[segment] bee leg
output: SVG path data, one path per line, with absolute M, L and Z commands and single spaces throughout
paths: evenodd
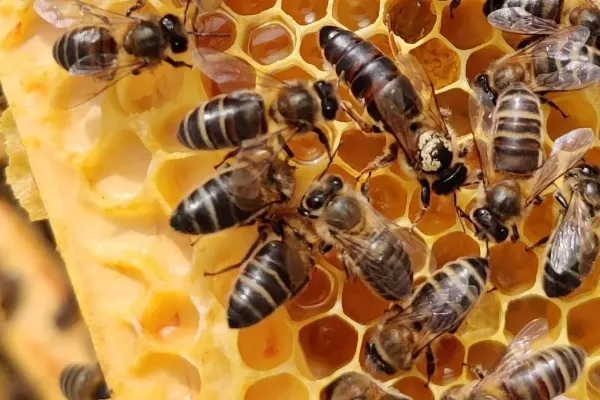
M 424 216 L 430 205 L 431 199 L 431 192 L 429 182 L 427 179 L 421 178 L 419 181 L 421 188 L 420 195 L 421 209 L 412 224 L 411 231 L 415 229 L 416 226 Z
M 222 161 L 215 165 L 214 164 L 214 169 L 217 170 L 230 159 L 234 157 L 240 152 L 241 148 L 239 147 L 227 153 L 222 160 Z
M 540 94 L 540 102 L 543 104 L 547 104 L 552 108 L 559 112 L 563 118 L 567 118 L 569 117 L 568 114 L 567 114 L 561 110 L 559 106 L 551 100 L 545 98 L 543 94 Z
M 357 125 L 363 132 L 368 133 L 380 133 L 383 131 L 376 125 L 371 124 L 364 119 L 353 107 L 351 103 L 343 99 L 340 103 L 342 109 Z
M 461 0 L 452 0 L 449 7 L 450 17 L 452 20 L 454 17 L 454 10 L 458 8 L 460 6 L 461 2 Z
M 428 387 L 432 377 L 435 371 L 435 358 L 430 344 L 429 343 L 426 347 L 427 376 L 427 380 L 424 387 Z
M 565 210 L 568 209 L 568 202 L 562 194 L 563 193 L 557 192 L 554 193 L 554 197 L 556 200 Z
M 166 62 L 175 68 L 185 67 L 192 68 L 193 68 L 193 65 L 187 63 L 182 61 L 178 61 L 171 58 L 172 57 L 167 57 L 165 60 Z
M 520 237 L 516 224 L 513 224 L 511 228 L 512 232 L 511 238 L 511 242 L 513 242 L 514 243 L 518 241 Z
M 492 288 L 485 292 L 485 294 L 491 293 L 498 290 L 497 286 L 493 286 Z
M 539 239 L 537 242 L 530 246 L 526 247 L 525 251 L 526 250 L 528 252 L 540 246 L 544 245 L 549 241 L 550 235 L 549 235 Z
M 324 146 L 327 152 L 329 158 L 330 164 L 332 161 L 334 156 L 332 153 L 330 145 L 329 140 L 326 135 L 320 128 L 314 126 L 313 130 L 317 135 L 320 143 Z
M 257 238 L 253 243 L 243 258 L 240 262 L 224 268 L 220 270 L 213 272 L 204 272 L 204 276 L 215 276 L 238 268 L 244 264 L 252 255 L 259 245 L 267 239 L 268 233 L 262 226 L 259 230 L 259 234 Z
M 129 7 L 125 14 L 126 17 L 130 17 L 132 13 L 137 11 L 143 7 L 144 7 L 147 1 L 148 0 L 136 0 L 136 4 L 132 5 L 134 6 Z

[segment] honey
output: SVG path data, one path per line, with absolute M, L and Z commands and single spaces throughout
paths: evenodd
M 294 298 L 287 306 L 291 320 L 298 321 L 304 320 L 325 312 L 333 307 L 337 299 L 337 280 L 332 273 L 321 267 L 317 267 L 313 273 L 309 282 Z
M 385 18 L 389 21 L 389 29 L 396 35 L 408 43 L 416 43 L 430 33 L 434 26 L 436 21 L 436 14 L 432 2 L 426 0 L 417 2 L 410 0 L 395 0 L 387 2 L 384 14 Z
M 367 2 L 359 0 L 333 0 L 333 12 L 334 18 L 342 24 L 348 29 L 352 31 L 367 27 L 373 23 L 377 19 L 379 12 L 380 4 L 379 0 L 374 0 Z
M 515 300 L 511 300 L 508 305 L 505 317 L 505 324 L 504 328 L 509 337 L 513 337 L 530 321 L 537 318 L 543 318 L 547 320 L 551 337 L 556 338 L 560 332 L 560 328 L 559 324 L 562 316 L 562 312 L 558 306 L 551 300 L 537 295 L 528 295 Z
M 279 23 L 270 23 L 256 28 L 249 34 L 248 45 L 248 54 L 257 62 L 264 65 L 269 65 L 285 58 L 291 54 L 294 45 L 293 40 L 288 29 Z
M 432 392 L 429 388 L 425 386 L 425 381 L 417 377 L 411 376 L 400 379 L 392 386 L 413 399 L 434 400 L 434 396 Z
M 214 12 L 200 15 L 196 20 L 194 25 L 197 31 L 204 35 L 196 37 L 196 44 L 198 47 L 211 49 L 219 51 L 226 51 L 235 43 L 237 36 L 237 32 L 235 24 L 229 15 L 222 12 Z M 211 36 L 208 34 L 218 34 Z
M 460 231 L 456 231 L 445 235 L 436 240 L 431 249 L 431 251 L 436 260 L 438 269 L 444 266 L 448 262 L 454 261 L 460 257 L 471 256 L 478 257 L 480 252 L 479 244 L 471 237 Z
M 342 293 L 342 308 L 346 316 L 363 325 L 367 325 L 375 322 L 377 318 L 381 316 L 390 304 L 376 296 L 365 284 L 362 280 L 352 281 L 348 280 L 344 285 Z
M 302 38 L 300 48 L 300 55 L 305 62 L 316 67 L 321 70 L 326 70 L 326 62 L 322 56 L 320 50 L 318 46 L 318 34 L 315 32 L 305 34 Z
M 468 352 L 466 360 L 467 377 L 471 380 L 481 379 L 476 372 L 481 372 L 485 373 L 493 370 L 494 367 L 503 355 L 505 354 L 507 346 L 500 342 L 492 340 L 484 340 L 471 345 Z
M 535 283 L 537 276 L 538 259 L 535 253 L 526 251 L 525 245 L 521 242 L 512 243 L 506 242 L 494 246 L 490 248 L 490 278 L 495 287 L 503 294 L 515 295 L 523 292 L 531 288 Z
M 275 4 L 277 0 L 223 0 L 224 4 L 237 14 L 242 15 L 253 15 L 272 8 Z
M 321 19 L 326 15 L 327 3 L 319 0 L 282 0 L 281 7 L 283 11 L 294 19 L 299 25 L 308 25 Z
M 432 345 L 432 349 L 435 360 L 435 370 L 430 381 L 437 385 L 447 385 L 455 381 L 462 373 L 463 365 L 462 365 L 465 355 L 465 349 L 462 343 L 455 337 L 451 335 L 443 335 Z M 426 375 L 427 371 L 424 350 L 417 361 L 417 369 L 422 375 Z

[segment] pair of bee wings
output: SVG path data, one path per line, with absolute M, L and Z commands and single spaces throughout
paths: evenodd
M 466 292 L 479 290 L 470 284 L 468 278 L 458 279 L 455 273 L 437 282 L 431 278 L 424 282 L 416 291 L 409 306 L 405 309 L 393 308 L 388 311 L 383 318 L 385 324 L 404 326 L 410 326 L 415 323 L 420 323 L 423 327 L 417 343 L 414 349 L 421 350 L 442 334 L 450 331 L 458 327 L 479 299 L 475 299 L 468 310 L 460 312 L 452 307 L 463 303 Z M 424 285 L 428 283 L 433 284 L 433 289 L 429 292 L 423 292 Z M 452 279 L 451 285 L 445 284 L 448 279 Z M 437 271 L 445 271 L 443 267 Z
M 427 73 L 417 59 L 412 54 L 398 54 L 395 60 L 396 65 L 400 71 L 410 82 L 414 89 L 415 98 L 403 92 L 401 85 L 388 85 L 375 92 L 374 99 L 383 121 L 391 130 L 402 149 L 410 165 L 418 165 L 418 156 L 419 152 L 417 135 L 412 134 L 410 127 L 412 121 L 406 117 L 406 111 L 416 106 L 420 108 L 420 122 L 431 130 L 440 133 L 446 137 L 450 137 L 447 127 L 438 106 L 434 87 Z
M 581 256 L 591 254 L 595 251 L 597 254 L 595 233 L 594 218 L 578 191 L 574 191 L 570 200 L 568 208 L 554 235 L 552 242 L 552 250 L 549 262 L 553 270 L 560 274 L 571 268 L 577 260 L 581 260 Z M 586 269 L 579 271 L 582 276 L 586 276 L 590 271 L 592 263 L 579 262 L 578 264 L 580 269 Z
M 410 294 L 411 288 L 404 288 L 396 287 L 395 281 L 409 282 L 412 287 L 412 279 L 408 279 L 407 274 L 412 275 L 412 270 L 417 270 L 424 266 L 435 271 L 435 260 L 426 244 L 407 228 L 402 227 L 391 221 L 381 214 L 359 193 L 354 192 L 357 200 L 361 202 L 367 213 L 369 232 L 363 235 L 349 234 L 342 232 L 337 233 L 336 237 L 346 252 L 354 259 L 360 259 L 360 264 L 356 266 L 362 271 L 368 270 L 370 275 L 377 276 L 379 281 L 384 283 L 400 297 L 406 297 L 406 295 L 401 296 L 401 292 Z M 398 243 L 411 259 L 411 271 L 405 271 L 404 266 L 398 265 L 393 267 L 394 271 L 390 271 L 387 265 L 382 265 L 381 253 L 378 247 L 379 242 L 373 242 L 374 238 L 379 235 L 384 238 L 398 238 Z
M 496 364 L 492 370 L 481 380 L 471 385 L 467 385 L 462 388 L 460 392 L 462 396 L 458 398 L 470 398 L 475 395 L 479 394 L 479 390 L 488 387 L 497 387 L 505 381 L 511 379 L 512 375 L 522 366 L 529 356 L 533 353 L 532 344 L 549 333 L 547 320 L 540 318 L 528 322 L 521 330 L 510 342 L 504 355 Z M 567 397 L 554 397 L 553 400 L 567 400 Z
M 550 185 L 580 161 L 593 142 L 594 138 L 594 131 L 589 128 L 580 128 L 573 130 L 554 141 L 551 153 L 547 159 L 531 179 L 531 183 L 526 198 L 527 206 Z M 474 87 L 475 96 L 470 96 L 469 103 L 469 109 L 472 127 L 484 177 L 484 185 L 491 185 L 494 174 L 492 162 L 492 138 L 494 133 L 495 107 L 484 93 L 479 93 L 480 89 Z
M 561 65 L 557 71 L 546 73 L 538 74 L 528 86 L 535 92 L 550 91 L 577 90 L 591 85 L 600 81 L 600 67 L 589 60 L 572 59 L 574 54 L 587 55 L 588 51 L 580 48 L 585 47 L 590 35 L 590 29 L 584 26 L 574 26 L 561 29 L 556 29 L 544 32 L 547 36 L 533 42 L 527 46 L 494 62 L 498 66 L 503 63 L 520 63 L 525 64 L 546 63 L 550 60 L 558 61 Z M 514 12 L 515 9 L 505 8 L 495 12 Z M 523 20 L 514 18 L 516 24 Z M 519 8 L 515 8 L 521 12 L 527 12 Z

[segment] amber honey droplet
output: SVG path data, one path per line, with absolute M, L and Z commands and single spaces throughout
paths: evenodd
M 364 28 L 372 24 L 377 19 L 379 12 L 380 4 L 379 0 L 372 0 L 368 1 L 360 0 L 334 0 L 333 10 L 334 18 L 344 25 L 350 30 L 355 31 L 359 29 Z
M 327 1 L 319 0 L 283 0 L 281 6 L 284 12 L 292 17 L 298 24 L 303 25 L 310 24 L 321 19 L 326 15 L 327 7 Z
M 328 272 L 321 268 L 316 268 L 309 282 L 305 287 L 288 305 L 288 311 L 292 319 L 296 321 L 306 319 L 318 314 L 326 311 L 332 307 L 336 300 L 337 284 L 334 277 Z
M 406 42 L 412 44 L 420 40 L 430 33 L 434 26 L 436 21 L 436 14 L 429 0 L 413 1 L 415 0 L 398 0 L 389 2 L 384 14 L 389 20 L 389 28 L 393 33 L 401 38 Z
M 248 43 L 248 53 L 257 62 L 264 65 L 268 65 L 283 59 L 290 55 L 293 50 L 294 43 L 289 31 L 282 25 L 278 23 L 270 23 L 256 28 L 250 33 Z
M 442 337 L 433 343 L 432 348 L 435 359 L 435 371 L 431 379 L 432 382 L 437 385 L 446 385 L 453 382 L 462 374 L 463 362 L 465 354 L 465 349 L 462 343 L 455 336 L 447 334 Z M 419 360 L 417 363 L 417 368 L 425 377 L 427 372 L 424 350 L 419 356 Z
M 242 15 L 253 15 L 272 8 L 275 4 L 277 0 L 224 0 L 224 3 L 236 13 Z
M 195 24 L 197 31 L 204 34 L 204 36 L 196 36 L 196 45 L 199 47 L 213 49 L 219 51 L 224 51 L 230 48 L 236 40 L 237 33 L 235 24 L 229 15 L 222 12 L 214 12 L 201 15 L 197 20 Z M 214 36 L 206 35 L 211 33 L 228 36 Z

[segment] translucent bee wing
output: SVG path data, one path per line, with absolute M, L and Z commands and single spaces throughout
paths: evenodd
M 558 138 L 553 145 L 551 154 L 540 169 L 539 168 L 532 179 L 533 183 L 526 201 L 527 206 L 550 185 L 557 179 L 573 167 L 576 163 L 580 161 L 586 152 L 592 145 L 594 138 L 594 131 L 589 128 L 578 128 Z
M 537 17 L 520 7 L 509 7 L 496 10 L 490 13 L 487 18 L 490 25 L 504 31 L 523 34 L 542 34 L 546 35 L 556 32 L 559 28 L 558 24 L 554 21 Z
M 510 378 L 511 374 L 523 364 L 523 362 L 532 351 L 532 343 L 549 333 L 547 320 L 540 318 L 531 321 L 521 329 L 521 330 L 511 341 L 508 345 L 506 352 L 493 369 L 493 370 L 474 386 L 472 393 L 477 393 L 479 388 L 483 388 L 489 385 L 493 387 Z
M 563 90 L 574 90 L 584 88 L 600 81 L 600 66 L 594 64 L 590 62 L 580 61 L 573 61 L 556 71 L 551 73 L 539 74 L 535 79 L 536 90 L 540 91 L 541 89 L 558 91 Z
M 579 193 L 575 190 L 570 200 L 568 209 L 562 220 L 557 228 L 551 243 L 552 249 L 549 262 L 551 268 L 560 275 L 564 273 L 577 263 L 579 267 L 579 273 L 581 277 L 585 277 L 590 272 L 593 261 L 598 252 L 596 239 L 592 223 L 593 219 L 588 207 L 583 200 Z M 592 258 L 592 262 L 582 262 L 583 258 L 588 259 Z M 595 255 L 590 257 L 590 253 Z
M 77 0 L 34 0 L 33 7 L 36 12 L 42 19 L 59 28 L 67 28 L 77 22 L 82 16 Z
M 477 87 L 473 87 L 473 94 L 469 96 L 469 114 L 474 140 L 480 162 L 481 170 L 484 176 L 484 183 L 489 184 L 492 173 L 491 168 L 490 155 L 489 147 L 491 142 L 491 138 L 493 119 L 493 115 L 495 107 L 490 97 Z
M 403 244 L 405 251 L 409 254 L 415 270 L 418 270 L 422 268 L 428 268 L 429 271 L 435 271 L 437 268 L 437 262 L 432 252 L 430 252 L 428 247 L 423 239 L 419 237 L 417 233 L 408 228 L 402 227 L 394 223 L 390 223 L 390 228 Z
M 98 53 L 100 54 L 89 55 L 81 58 L 69 68 L 69 74 L 75 76 L 93 76 L 100 79 L 108 80 L 112 80 L 117 71 L 118 63 L 118 55 L 113 53 Z
M 256 74 L 254 68 L 249 63 L 242 59 L 213 49 L 205 48 L 194 48 L 191 52 L 192 62 L 194 66 L 214 82 L 222 93 L 229 93 L 234 90 L 247 89 L 253 89 L 256 85 Z

